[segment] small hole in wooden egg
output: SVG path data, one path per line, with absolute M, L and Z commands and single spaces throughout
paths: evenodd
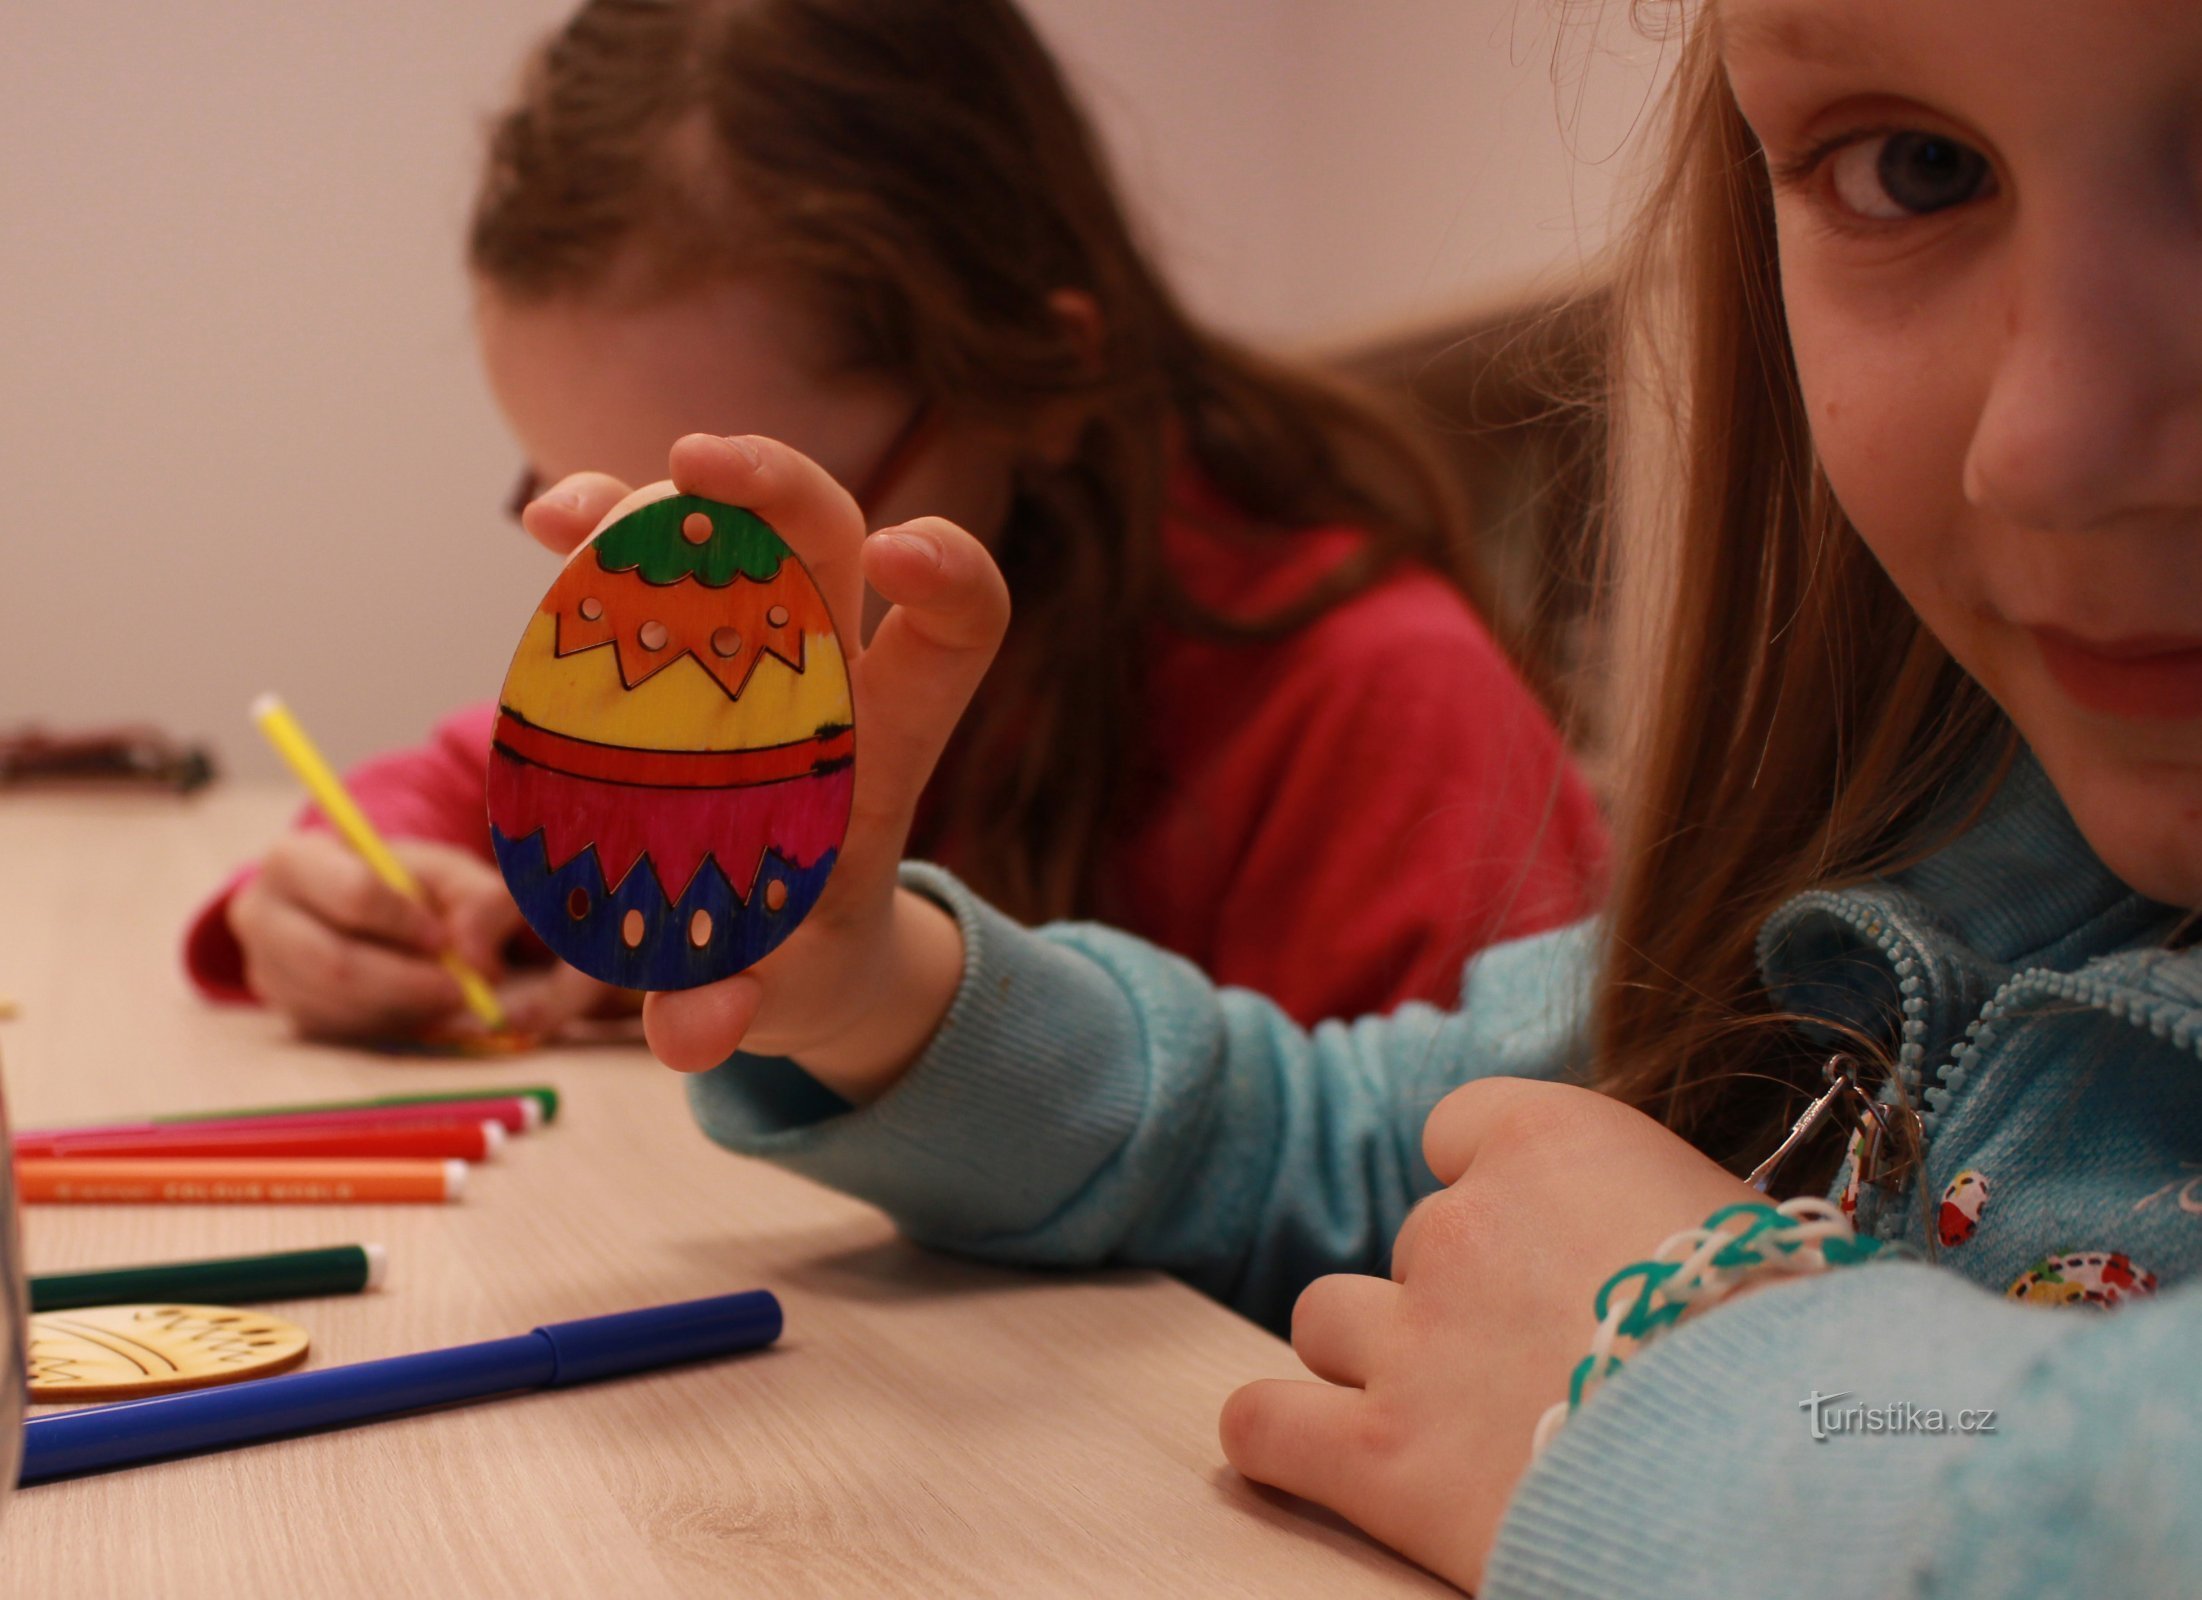
M 681 530 L 684 538 L 690 543 L 700 545 L 708 542 L 713 532 L 712 520 L 706 512 L 690 512 L 683 520 Z
M 766 619 L 769 625 L 775 628 L 784 627 L 789 623 L 790 613 L 784 606 L 774 605 L 767 610 Z
M 693 914 L 689 922 L 688 937 L 692 946 L 700 950 L 709 945 L 713 931 L 713 918 L 708 910 L 699 908 Z
M 722 627 L 714 631 L 711 637 L 711 646 L 714 652 L 721 657 L 730 658 L 738 654 L 741 647 L 741 635 L 736 629 L 729 627 Z
M 602 602 L 594 597 L 585 597 L 579 603 L 577 609 L 580 616 L 585 620 L 594 622 L 602 618 L 603 612 Z
M 669 630 L 663 622 L 652 619 L 644 622 L 638 630 L 638 640 L 644 649 L 654 651 L 663 650 L 669 641 Z
M 783 881 L 773 880 L 767 884 L 764 894 L 764 902 L 768 911 L 776 913 L 784 909 L 788 898 L 787 886 Z
M 624 915 L 621 925 L 621 934 L 623 941 L 630 949 L 639 948 L 645 933 L 645 920 L 639 909 L 630 909 Z
M 589 892 L 583 887 L 577 886 L 569 892 L 566 901 L 566 908 L 570 917 L 576 920 L 584 919 L 588 914 L 591 902 Z

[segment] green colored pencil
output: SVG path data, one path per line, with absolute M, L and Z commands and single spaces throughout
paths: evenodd
M 223 1304 L 358 1293 L 380 1284 L 385 1258 L 382 1245 L 356 1244 L 267 1254 L 53 1274 L 34 1274 L 27 1279 L 32 1312 L 146 1301 Z
M 157 1123 L 182 1123 L 336 1111 L 356 1110 L 529 1097 L 538 1103 L 544 1126 L 555 1121 L 559 1107 L 559 1091 L 547 1085 L 514 1088 L 500 1087 L 444 1092 L 397 1094 L 356 1099 L 295 1103 L 155 1116 L 145 1119 Z

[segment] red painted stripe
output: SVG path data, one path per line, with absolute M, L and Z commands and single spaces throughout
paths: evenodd
M 716 860 L 738 898 L 748 900 L 757 868 L 768 850 L 794 866 L 809 866 L 840 845 L 847 829 L 853 795 L 853 764 L 779 784 L 708 790 L 670 788 L 646 790 L 562 774 L 521 762 L 501 749 L 492 752 L 487 787 L 489 819 L 508 840 L 522 840 L 540 831 L 553 872 L 593 846 L 606 888 L 617 887 L 645 854 L 669 902 L 679 900 L 706 856 Z
M 736 751 L 664 751 L 611 746 L 562 735 L 531 725 L 507 709 L 501 711 L 494 742 L 518 759 L 552 771 L 592 780 L 653 787 L 703 789 L 745 787 L 809 776 L 822 766 L 849 759 L 854 751 L 853 729 L 795 744 Z

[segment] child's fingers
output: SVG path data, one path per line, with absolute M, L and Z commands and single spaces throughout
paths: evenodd
M 667 1066 L 684 1073 L 707 1071 L 723 1063 L 739 1046 L 756 1015 L 763 998 L 763 988 L 757 979 L 745 973 L 705 986 L 684 991 L 654 992 L 646 996 L 643 1015 L 646 1041 L 655 1056 Z
M 1011 608 L 1007 585 L 990 554 L 976 538 L 952 522 L 936 517 L 924 517 L 877 532 L 864 546 L 864 575 L 904 620 L 897 626 L 911 633 L 914 645 L 946 653 L 967 661 L 978 651 L 989 660 L 1007 627 Z
M 1474 1259 L 1487 1243 L 1486 1236 L 1495 1227 L 1487 1209 L 1463 1198 L 1463 1191 L 1450 1187 L 1425 1196 L 1408 1212 L 1393 1242 L 1389 1278 L 1397 1286 L 1416 1281 L 1426 1258 L 1440 1265 Z
M 977 541 L 946 522 L 927 522 L 875 538 L 880 553 L 864 562 L 894 606 L 855 665 L 858 763 L 851 817 L 830 894 L 849 910 L 826 909 L 754 973 L 695 990 L 650 995 L 645 1007 L 646 1036 L 659 1059 L 680 1071 L 702 1071 L 718 1065 L 742 1043 L 770 991 L 772 1042 L 781 1044 L 791 1023 L 813 1043 L 851 1008 L 842 978 L 866 984 L 874 974 L 848 970 L 848 949 L 861 947 L 867 919 L 881 910 L 894 919 L 893 873 L 918 795 L 1007 626 L 1008 595 L 1000 574 Z
M 1367 1465 L 1357 1444 L 1367 1436 L 1368 1398 L 1362 1390 L 1309 1381 L 1270 1379 L 1247 1384 L 1228 1397 L 1219 1419 L 1219 1434 L 1226 1457 L 1243 1476 L 1342 1512 L 1356 1481 L 1366 1476 Z
M 456 984 L 437 962 L 341 934 L 294 905 L 279 904 L 268 910 L 265 936 L 248 955 L 248 984 L 257 995 L 285 1012 L 304 1032 L 343 1036 L 406 1028 L 453 1013 L 463 1001 Z
M 1425 1159 L 1440 1183 L 1449 1186 L 1461 1179 L 1482 1149 L 1495 1137 L 1503 1137 L 1520 1116 L 1542 1120 L 1563 1101 L 1582 1093 L 1568 1086 L 1517 1078 L 1491 1078 L 1473 1081 L 1450 1092 L 1436 1105 L 1425 1124 L 1423 1142 Z
M 746 508 L 771 525 L 798 554 L 820 590 L 845 647 L 853 659 L 861 636 L 862 586 L 858 566 L 864 531 L 863 515 L 848 490 L 814 462 L 791 447 L 765 437 L 690 434 L 674 443 L 668 462 L 675 489 Z
M 329 834 L 309 833 L 296 836 L 268 855 L 261 877 L 274 896 L 298 906 L 342 934 L 431 952 L 441 949 L 445 936 L 438 918 L 425 907 L 387 886 L 350 848 Z
M 505 986 L 502 996 L 512 1026 L 524 1032 L 548 1036 L 555 1035 L 568 1024 L 590 1014 L 612 990 L 610 986 L 559 961 L 547 969 L 522 975 Z
M 865 543 L 864 574 L 891 605 L 860 660 L 857 797 L 852 836 L 861 822 L 899 840 L 911 810 L 965 708 L 990 666 L 1009 623 L 1010 601 L 1007 586 L 992 558 L 973 536 L 950 523 L 929 517 L 876 535 Z
M 1292 1313 L 1291 1342 L 1296 1353 L 1314 1376 L 1334 1384 L 1358 1388 L 1366 1386 L 1378 1360 L 1386 1331 L 1397 1314 L 1401 1287 L 1387 1280 L 1358 1274 L 1333 1274 L 1315 1279 L 1298 1297 Z
M 487 863 L 451 848 L 400 845 L 394 847 L 415 875 L 439 915 L 452 949 L 466 962 L 493 979 L 502 969 L 504 944 L 524 921 L 500 873 Z
M 598 472 L 585 471 L 568 475 L 522 508 L 521 523 L 528 533 L 547 548 L 561 555 L 568 554 L 591 535 L 608 512 L 629 494 L 629 487 L 614 477 Z
M 507 893 L 501 901 L 482 898 L 454 908 L 447 913 L 451 950 L 464 962 L 493 982 L 504 972 L 506 941 L 523 926 L 523 919 Z

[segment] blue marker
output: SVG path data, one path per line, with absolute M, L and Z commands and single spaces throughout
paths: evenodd
M 760 1290 L 677 1303 L 539 1327 L 526 1335 L 39 1417 L 24 1425 L 21 1484 L 368 1421 L 412 1411 L 547 1387 L 558 1387 L 767 1346 L 782 1332 L 782 1310 L 772 1293 Z

